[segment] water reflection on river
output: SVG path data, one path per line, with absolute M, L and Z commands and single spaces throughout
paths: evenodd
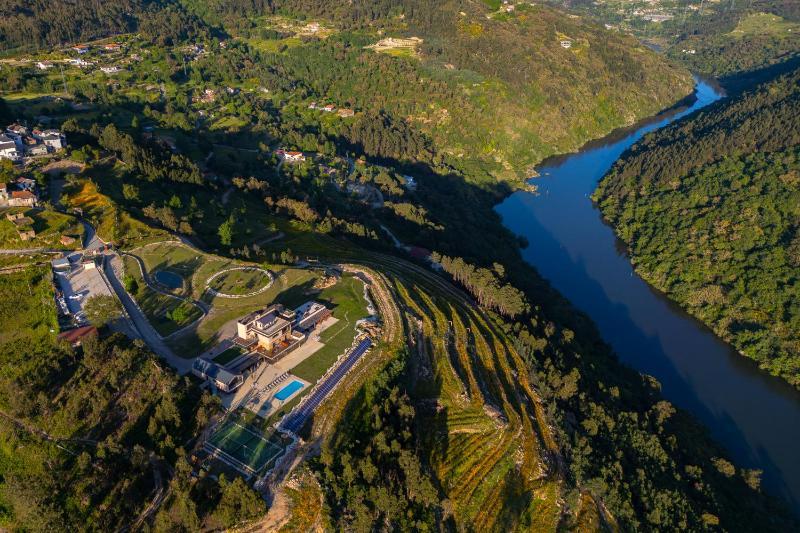
M 604 140 L 587 145 L 581 152 L 552 159 L 538 169 L 541 177 L 534 179 L 540 194 L 516 192 L 496 208 L 509 230 L 526 237 L 530 245 L 522 254 L 550 283 L 595 321 L 605 340 L 610 343 L 623 361 L 642 372 L 655 376 L 662 383 L 664 395 L 672 402 L 692 412 L 708 426 L 717 440 L 725 445 L 740 466 L 764 469 L 764 486 L 788 499 L 796 509 L 800 509 L 800 394 L 782 381 L 764 374 L 750 361 L 739 355 L 707 329 L 649 286 L 634 273 L 623 247 L 589 198 L 599 180 L 626 149 L 647 133 L 719 99 L 722 95 L 708 83 L 699 80 L 696 89 L 697 100 L 690 108 L 658 118 L 633 130 L 615 134 Z

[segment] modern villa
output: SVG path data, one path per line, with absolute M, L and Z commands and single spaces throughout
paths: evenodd
M 237 322 L 237 335 L 234 341 L 237 345 L 257 352 L 270 363 L 275 363 L 304 341 L 306 337 L 303 333 L 292 331 L 296 316 L 295 311 L 287 310 L 280 304 L 274 304 L 263 310 L 252 313 L 244 317 Z
M 234 341 L 240 347 L 257 352 L 270 363 L 275 363 L 306 341 L 307 333 L 315 328 L 317 324 L 328 318 L 331 314 L 330 310 L 321 303 L 310 301 L 293 310 L 289 310 L 278 304 L 274 304 L 263 310 L 254 312 L 244 317 L 237 322 L 237 335 Z

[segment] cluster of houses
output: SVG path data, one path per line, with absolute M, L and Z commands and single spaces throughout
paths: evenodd
M 336 112 L 339 117 L 346 118 L 353 117 L 355 113 L 352 109 L 346 108 L 339 108 L 338 111 L 336 106 L 332 104 L 322 105 L 317 104 L 317 102 L 312 102 L 307 108 L 313 110 L 318 110 L 323 112 L 332 113 Z
M 274 304 L 262 310 L 251 313 L 237 321 L 237 330 L 233 342 L 247 353 L 240 358 L 248 365 L 236 364 L 238 360 L 232 361 L 229 369 L 206 359 L 199 358 L 193 362 L 192 371 L 195 375 L 214 384 L 217 389 L 227 393 L 237 389 L 243 382 L 243 376 L 236 371 L 243 371 L 250 365 L 260 362 L 275 364 L 304 343 L 310 333 L 322 322 L 331 316 L 331 311 L 323 304 L 310 300 L 294 310 L 288 309 L 279 304 Z
M 70 65 L 80 67 L 88 67 L 96 64 L 81 57 L 65 59 L 65 62 Z M 112 42 L 101 45 L 102 51 L 108 53 L 120 52 L 123 49 L 121 43 Z M 36 68 L 43 71 L 47 71 L 55 66 L 54 61 L 40 60 L 35 63 Z M 89 53 L 92 48 L 88 45 L 76 45 L 70 49 L 75 52 L 80 56 Z M 114 74 L 123 70 L 118 66 L 113 65 L 100 67 L 101 71 L 107 74 Z M 138 60 L 137 54 L 134 54 L 130 59 Z
M 30 178 L 18 177 L 15 181 L 10 184 L 0 183 L 0 207 L 36 207 L 38 204 L 38 196 L 36 192 L 36 182 Z
M 35 128 L 31 130 L 18 124 L 12 124 L 6 128 L 5 132 L 0 133 L 0 159 L 8 159 L 15 162 L 19 161 L 26 156 L 32 156 L 45 155 L 63 149 L 66 145 L 66 140 L 63 133 L 55 129 L 42 130 Z

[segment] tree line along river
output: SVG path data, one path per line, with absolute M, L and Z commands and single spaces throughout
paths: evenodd
M 522 256 L 577 307 L 590 316 L 623 362 L 660 380 L 664 396 L 674 404 L 693 413 L 727 449 L 739 466 L 763 469 L 763 485 L 770 491 L 785 498 L 796 511 L 800 510 L 800 393 L 781 380 L 768 375 L 636 275 L 623 246 L 589 198 L 598 182 L 625 151 L 644 135 L 724 97 L 721 91 L 710 82 L 697 79 L 694 104 L 657 116 L 639 125 L 586 145 L 580 152 L 550 159 L 537 169 L 540 175 L 530 181 L 538 186 L 538 194 L 516 192 L 495 208 L 508 228 L 531 243 Z

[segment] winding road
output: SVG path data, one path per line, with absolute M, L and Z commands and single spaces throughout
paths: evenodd
M 108 254 L 103 257 L 103 271 L 112 288 L 122 304 L 136 330 L 144 341 L 156 354 L 164 359 L 182 376 L 191 370 L 192 359 L 185 359 L 177 356 L 158 334 L 147 319 L 145 315 L 127 292 L 118 277 L 117 272 L 122 272 L 121 257 L 116 254 Z

